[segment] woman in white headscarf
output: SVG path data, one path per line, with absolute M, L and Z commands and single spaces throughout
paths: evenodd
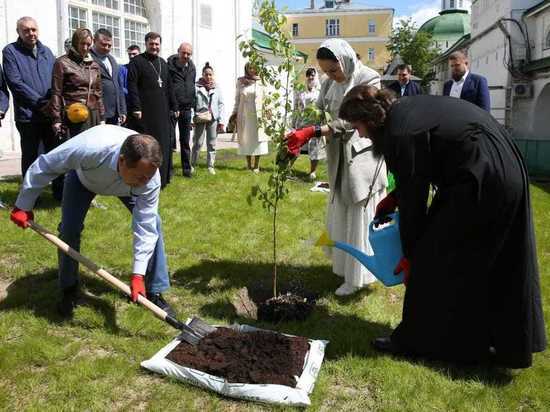
M 333 120 L 327 125 L 319 125 L 297 130 L 288 135 L 288 151 L 295 156 L 299 152 L 299 148 L 313 137 L 327 136 L 327 165 L 331 192 L 327 213 L 327 228 L 331 239 L 347 243 L 369 254 L 373 253 L 368 240 L 368 225 L 374 217 L 376 204 L 385 197 L 387 184 L 386 169 L 383 159 L 374 155 L 370 139 L 361 138 L 350 124 L 338 118 L 339 109 L 346 93 L 356 85 L 367 84 L 380 88 L 380 76 L 376 71 L 363 65 L 357 58 L 354 50 L 346 41 L 339 39 L 330 39 L 322 43 L 317 53 L 318 64 L 328 77 L 322 84 L 317 104 L 318 108 L 329 113 Z M 375 281 L 375 277 L 353 257 L 338 249 L 333 249 L 328 251 L 331 257 L 334 273 L 345 278 L 345 282 L 335 291 L 340 296 L 351 294 Z

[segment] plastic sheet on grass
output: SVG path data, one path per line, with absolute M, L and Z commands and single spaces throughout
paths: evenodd
M 163 348 L 150 359 L 142 362 L 141 366 L 153 372 L 174 378 L 177 380 L 195 385 L 229 397 L 268 403 L 296 406 L 309 406 L 311 402 L 309 396 L 313 390 L 320 368 L 324 358 L 325 348 L 329 341 L 321 340 L 309 340 L 310 348 L 304 360 L 304 368 L 295 388 L 283 385 L 267 384 L 228 383 L 224 378 L 216 376 L 177 364 L 165 358 L 181 342 L 177 337 Z M 233 325 L 229 327 L 241 332 L 271 331 L 257 328 L 247 325 Z

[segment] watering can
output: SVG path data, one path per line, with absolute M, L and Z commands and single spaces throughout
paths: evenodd
M 374 252 L 374 255 L 368 255 L 362 251 L 346 243 L 331 240 L 326 232 L 322 234 L 315 246 L 322 246 L 335 247 L 346 252 L 354 257 L 364 266 L 379 280 L 386 286 L 393 286 L 403 283 L 404 277 L 403 272 L 395 276 L 394 271 L 403 255 L 399 230 L 399 214 L 397 212 L 387 216 L 392 220 L 384 224 L 380 224 L 376 221 L 372 221 L 369 226 L 369 241 Z

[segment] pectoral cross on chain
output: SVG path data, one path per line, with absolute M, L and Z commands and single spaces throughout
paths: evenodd
M 161 78 L 159 76 L 158 81 L 159 87 L 162 88 L 163 86 L 163 82 Z

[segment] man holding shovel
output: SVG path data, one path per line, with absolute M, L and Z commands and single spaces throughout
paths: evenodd
M 23 184 L 10 219 L 19 226 L 25 228 L 29 226 L 29 220 L 33 220 L 33 206 L 41 191 L 57 176 L 66 173 L 62 204 L 62 218 L 59 226 L 60 238 L 78 252 L 80 248 L 80 238 L 86 214 L 96 194 L 117 196 L 132 214 L 132 221 L 134 257 L 130 288 L 132 300 L 136 302 L 140 293 L 170 315 L 175 316 L 174 311 L 161 295 L 170 286 L 158 206 L 161 182 L 158 170 L 162 162 L 162 154 L 159 144 L 153 137 L 114 125 L 99 125 L 84 132 L 37 159 L 31 166 L 24 177 Z M 58 308 L 61 316 L 70 317 L 77 303 L 79 292 L 78 263 L 63 252 L 59 252 L 59 282 L 62 293 Z

